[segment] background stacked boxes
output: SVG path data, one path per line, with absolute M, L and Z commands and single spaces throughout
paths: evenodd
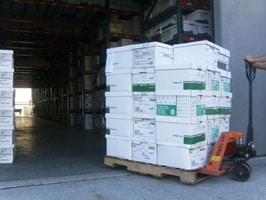
M 212 37 L 211 14 L 209 10 L 198 9 L 188 14 L 182 16 L 183 29 L 183 33 L 187 35 L 205 37 Z M 174 14 L 168 18 L 162 21 L 158 20 L 158 23 L 153 25 L 146 33 L 146 37 L 154 41 L 167 42 L 171 41 L 176 39 L 178 34 L 177 29 L 178 31 L 177 24 L 177 14 Z M 157 1 L 155 6 L 150 15 L 150 18 L 153 18 L 166 11 L 176 6 L 176 0 L 172 0 L 168 1 L 164 0 L 162 1 Z M 149 12 L 150 8 L 145 11 L 146 16 Z
M 15 132 L 14 125 L 15 127 L 14 106 L 14 99 L 13 76 L 14 71 L 13 64 L 13 51 L 7 50 L 0 50 L 0 163 L 12 163 L 14 159 L 15 149 Z
M 190 170 L 202 167 L 205 165 L 213 146 L 222 131 L 229 131 L 229 124 L 231 105 L 230 81 L 231 77 L 229 70 L 229 51 L 207 41 L 200 41 L 191 43 L 179 44 L 171 46 L 155 42 L 108 49 L 106 69 L 108 92 L 106 92 L 107 120 L 107 155 L 131 160 Z

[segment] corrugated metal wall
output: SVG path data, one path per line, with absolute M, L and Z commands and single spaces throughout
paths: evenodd
M 247 54 L 256 56 L 259 55 L 266 54 L 266 29 L 264 20 L 266 19 L 266 0 L 217 0 L 214 5 L 216 36 L 216 43 L 230 50 L 231 54 L 230 64 L 231 63 L 232 80 L 231 87 L 233 93 L 231 127 L 231 131 L 240 131 L 246 133 L 248 124 L 248 82 L 245 73 L 245 64 L 242 58 Z M 257 70 L 254 86 L 254 139 L 258 155 L 266 155 L 266 125 L 265 121 L 266 117 L 266 96 L 265 89 L 266 71 L 261 70 Z

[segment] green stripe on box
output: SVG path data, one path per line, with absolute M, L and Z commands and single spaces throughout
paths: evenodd
M 196 115 L 199 116 L 206 115 L 206 107 L 202 105 L 197 105 L 196 108 Z
M 110 92 L 110 85 L 106 85 L 106 91 L 109 92 Z
M 140 91 L 147 92 L 149 91 L 154 92 L 155 90 L 155 84 L 133 84 L 133 88 L 132 86 L 133 91 L 138 92 L 142 92 Z
M 231 108 L 220 108 L 219 113 L 222 114 L 231 114 Z
M 174 105 L 157 105 L 157 115 L 166 116 L 176 116 L 176 106 Z
M 205 141 L 205 133 L 201 133 L 203 134 L 199 134 L 191 136 L 186 136 L 185 134 L 184 139 L 184 144 L 195 144 L 200 142 Z
M 205 82 L 199 81 L 192 82 L 190 81 L 184 81 L 183 88 L 185 90 L 203 90 L 207 87 L 206 86 Z
M 110 113 L 110 108 L 108 107 L 106 107 L 105 110 L 106 113 Z
M 219 109 L 215 108 L 206 108 L 206 115 L 218 115 L 220 111 Z

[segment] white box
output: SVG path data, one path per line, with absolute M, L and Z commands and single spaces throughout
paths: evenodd
M 232 98 L 228 97 L 220 97 L 219 107 L 219 111 L 220 117 L 230 117 L 231 115 L 231 104 Z
M 7 69 L 5 70 L 1 69 L 0 72 L 0 87 L 5 88 L 12 88 L 13 86 L 13 77 L 14 69 Z
M 199 27 L 198 31 L 198 35 L 202 37 L 211 37 L 212 35 L 212 29 L 211 25 L 207 24 L 201 24 L 199 23 L 198 27 Z
M 187 19 L 191 21 L 194 21 L 207 24 L 211 24 L 211 15 L 210 11 L 199 9 L 198 9 L 187 15 Z
M 12 68 L 14 67 L 13 54 L 13 50 L 0 50 L 0 69 L 3 70 L 7 69 Z
M 0 126 L 13 126 L 14 124 L 14 107 L 0 107 Z
M 9 147 L 15 144 L 15 135 L 14 126 L 1 126 L 0 129 L 0 144 L 1 148 L 5 147 Z
M 129 140 L 133 135 L 133 118 L 128 115 L 124 115 L 122 118 L 121 115 L 109 114 L 110 115 L 106 115 L 106 134 L 109 135 L 114 136 L 127 137 Z
M 150 118 L 154 118 L 156 114 L 156 100 L 155 93 L 151 92 L 134 92 L 134 117 L 142 118 L 143 117 Z
M 120 137 L 108 135 L 106 135 L 106 155 L 123 159 L 132 160 L 132 142 L 131 140 L 124 137 Z
M 218 54 L 220 49 L 219 49 L 218 45 L 216 45 L 206 40 L 202 40 L 204 41 L 200 41 L 187 43 L 173 45 L 174 53 L 174 63 L 180 63 L 193 62 L 191 63 L 197 62 L 201 63 L 205 65 L 207 69 L 211 70 L 216 71 L 218 70 L 217 65 L 217 54 Z
M 172 122 L 187 123 L 197 123 L 201 121 L 206 121 L 206 102 L 205 97 L 199 96 L 187 96 L 165 95 L 159 95 L 157 96 L 156 97 L 156 106 L 157 108 L 156 121 Z
M 133 114 L 133 97 L 131 93 L 115 92 L 107 92 L 105 93 L 106 99 L 106 113 L 117 114 Z
M 106 91 L 109 92 L 131 92 L 132 90 L 132 75 L 130 73 L 122 74 L 116 74 L 108 73 L 110 74 L 106 74 Z
M 133 54 L 133 66 L 134 68 L 153 67 L 158 64 L 169 64 L 173 63 L 173 49 L 171 45 L 169 45 L 157 42 L 152 42 L 148 43 L 138 44 L 134 45 Z
M 219 118 L 220 110 L 220 98 L 216 96 L 207 96 L 209 97 L 205 97 L 206 101 L 206 115 L 207 119 L 215 119 Z
M 215 96 L 219 96 L 221 95 L 220 86 L 221 79 L 220 74 L 220 72 L 211 71 L 207 70 L 206 75 L 206 89 L 210 94 Z
M 183 30 L 184 34 L 189 35 L 198 35 L 199 33 L 199 27 L 198 23 L 192 21 L 184 20 L 183 21 Z
M 190 62 L 188 59 L 187 62 L 182 63 L 180 62 L 172 64 L 167 64 L 157 65 L 155 66 L 155 70 L 169 70 L 186 69 L 203 70 L 205 70 L 206 72 L 207 68 L 206 65 L 204 63 L 196 62 Z
M 206 139 L 206 123 L 180 123 L 166 122 L 162 122 L 156 121 L 156 140 L 162 142 L 168 142 L 173 143 L 177 146 L 179 146 L 189 148 L 193 148 L 201 146 L 207 142 Z
M 221 85 L 220 89 L 221 95 L 223 97 L 231 97 L 232 99 L 231 86 L 231 72 L 224 70 L 220 70 L 220 87 Z
M 220 123 L 220 119 L 208 119 L 207 122 L 207 131 L 206 136 L 207 140 L 207 144 L 212 144 L 216 142 L 217 142 L 218 139 L 221 133 L 219 124 Z
M 156 123 L 154 118 L 134 118 L 133 131 L 133 135 L 134 139 L 153 139 L 154 141 L 156 134 L 156 127 L 155 125 Z
M 107 54 L 105 70 L 106 73 L 116 72 L 119 73 L 131 73 L 131 69 L 133 66 L 133 53 L 132 49 L 133 45 L 127 45 L 129 46 L 118 47 L 107 49 Z
M 162 29 L 165 29 L 177 24 L 177 14 L 175 14 L 173 15 L 167 19 L 161 22 L 161 25 Z
M 158 151 L 157 162 L 160 165 L 188 170 L 194 170 L 205 166 L 207 162 L 208 158 L 207 156 L 208 152 L 208 146 L 206 145 L 192 149 L 177 146 L 172 143 L 169 143 L 157 142 L 158 146 L 157 147 Z
M 229 132 L 230 128 L 229 130 L 230 126 L 230 118 L 229 117 L 225 117 L 223 118 L 219 118 L 219 129 L 220 133 L 225 132 Z
M 148 69 L 153 69 L 153 72 L 149 73 L 150 72 L 146 73 L 148 72 L 133 73 L 132 78 L 133 76 L 133 85 L 132 85 L 134 93 L 135 92 L 154 92 L 155 90 L 155 73 L 154 68 L 145 68 Z
M 177 30 L 177 25 L 172 25 L 174 26 L 171 26 L 162 30 L 161 38 L 161 42 L 168 42 L 177 38 L 178 31 Z
M 12 106 L 14 105 L 13 100 L 14 102 L 14 89 L 12 88 L 0 88 L 0 106 L 6 107 L 7 106 Z
M 15 151 L 13 147 L 9 147 L 11 148 L 0 148 L 0 163 L 4 163 L 6 164 L 13 163 L 15 155 Z
M 157 93 L 166 94 L 180 94 L 181 91 L 183 95 L 184 94 L 191 95 L 191 91 L 195 91 L 194 93 L 199 95 L 203 93 L 205 93 L 204 92 L 206 88 L 206 72 L 202 70 L 186 69 L 178 69 L 176 70 L 160 70 L 156 71 L 156 95 Z
M 153 141 L 149 141 L 133 140 L 132 143 L 132 160 L 140 162 L 155 164 L 157 164 L 157 146 L 154 140 Z

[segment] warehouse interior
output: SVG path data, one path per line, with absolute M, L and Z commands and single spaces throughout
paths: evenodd
M 247 41 L 248 33 L 236 41 L 236 35 L 232 36 L 232 29 L 239 29 L 235 24 L 229 27 L 225 16 L 236 19 L 236 24 L 242 21 L 241 17 L 251 18 L 245 15 L 246 8 L 266 8 L 264 0 L 259 1 L 260 7 L 249 2 L 247 6 L 240 6 L 236 2 L 204 0 L 178 0 L 168 1 L 132 0 L 126 1 L 96 0 L 2 0 L 0 3 L 0 49 L 13 50 L 14 62 L 14 88 L 32 88 L 32 116 L 28 117 L 16 116 L 16 156 L 11 170 L 9 165 L 0 166 L 6 173 L 1 180 L 20 179 L 26 179 L 32 176 L 38 177 L 53 176 L 92 173 L 107 170 L 102 161 L 106 151 L 105 137 L 106 127 L 105 112 L 105 102 L 106 80 L 105 74 L 106 50 L 109 48 L 147 42 L 157 41 L 168 44 L 184 43 L 203 40 L 208 40 L 231 50 L 231 64 L 243 66 L 242 59 L 245 54 L 263 54 L 266 49 Z M 237 90 L 237 81 L 246 86 L 245 72 L 232 67 L 232 91 L 233 95 L 231 128 L 246 133 L 247 119 L 239 119 L 238 115 L 247 116 L 242 107 L 247 107 L 247 102 L 237 103 L 241 99 L 247 99 L 247 93 L 234 94 Z M 209 28 L 207 33 L 202 34 L 186 33 L 183 28 L 184 24 L 183 18 L 198 9 L 207 10 L 211 12 L 211 22 L 203 24 Z M 163 40 L 162 33 L 153 33 L 157 25 L 172 17 L 176 13 L 175 21 L 170 26 L 171 37 Z M 266 155 L 266 150 L 261 141 L 266 136 L 260 135 L 255 140 L 258 144 L 259 155 Z M 263 122 L 255 121 L 255 132 L 263 132 L 264 126 Z M 265 74 L 257 73 L 257 85 L 262 82 Z M 263 110 L 255 106 L 255 111 L 259 117 L 263 117 Z M 246 44 L 250 49 L 239 51 L 239 44 Z M 253 16 L 250 20 L 256 21 L 262 14 Z M 266 95 L 260 95 L 259 103 L 264 101 Z M 239 7 L 240 13 L 236 13 L 235 7 Z M 261 36 L 266 30 L 258 30 Z M 259 95 L 259 90 L 255 88 L 255 95 Z M 260 36 L 256 40 L 260 45 Z M 235 76 L 239 73 L 244 73 L 239 77 Z M 28 169 L 32 169 L 33 173 L 29 173 Z M 166 10 L 160 10 L 164 5 Z M 234 18 L 235 14 L 239 19 Z

